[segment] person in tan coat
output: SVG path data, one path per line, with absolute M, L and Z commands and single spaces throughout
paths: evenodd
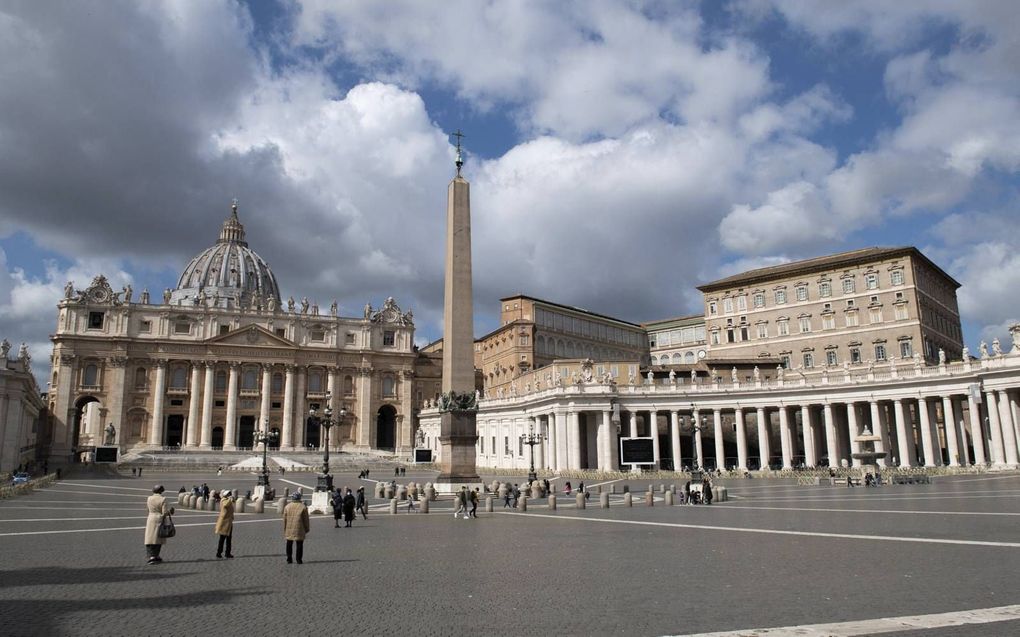
M 232 531 L 235 507 L 232 491 L 226 490 L 221 494 L 220 501 L 220 510 L 214 530 L 218 537 L 218 546 L 216 556 L 218 559 L 224 557 L 224 547 L 225 549 L 225 558 L 233 558 L 232 551 Z
M 286 553 L 287 563 L 292 563 L 292 552 L 294 543 L 296 543 L 296 560 L 298 564 L 302 564 L 303 552 L 303 543 L 306 535 L 310 530 L 308 509 L 301 500 L 301 493 L 297 492 L 291 495 L 292 502 L 288 503 L 283 512 L 284 535 L 286 542 Z
M 144 541 L 148 558 L 148 564 L 153 565 L 163 562 L 160 556 L 161 546 L 166 542 L 166 538 L 159 537 L 158 530 L 164 516 L 173 514 L 175 509 L 169 506 L 162 494 L 165 488 L 161 485 L 156 485 L 153 489 L 153 494 L 147 498 L 146 508 L 148 514 L 145 529 Z

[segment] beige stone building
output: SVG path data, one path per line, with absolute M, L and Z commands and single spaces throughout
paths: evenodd
M 699 314 L 654 321 L 642 324 L 647 333 L 649 353 L 649 364 L 653 366 L 684 365 L 693 365 L 708 358 L 708 349 L 705 326 L 705 317 Z
M 215 244 L 195 257 L 184 270 L 177 286 L 153 300 L 146 289 L 136 298 L 129 287 L 115 292 L 101 274 L 84 290 L 75 290 L 69 282 L 58 308 L 49 405 L 54 417 L 53 457 L 80 454 L 107 440 L 109 424 L 114 426 L 110 440 L 124 451 L 160 449 L 230 450 L 251 448 L 257 431 L 279 430 L 281 449 L 319 448 L 325 442 L 318 426 L 307 418 L 310 407 L 346 407 L 346 418 L 330 431 L 330 448 L 402 451 L 412 448 L 413 399 L 421 394 L 415 388 L 414 324 L 410 312 L 403 313 L 391 297 L 380 309 L 367 306 L 355 316 L 342 316 L 335 301 L 327 310 L 305 299 L 281 301 L 276 279 L 266 262 L 248 246 L 235 204 Z
M 46 406 L 31 369 L 31 360 L 27 347 L 23 344 L 14 359 L 9 356 L 11 345 L 5 338 L 0 346 L 0 474 L 14 471 L 18 466 L 44 459 L 43 447 L 47 441 L 47 419 Z
M 544 367 L 559 359 L 627 360 L 636 365 L 647 358 L 647 336 L 642 326 L 582 309 L 519 294 L 501 299 L 501 326 L 475 341 L 475 366 L 482 372 L 484 392 L 487 396 L 509 391 L 514 380 L 528 371 Z
M 941 349 L 949 360 L 959 360 L 963 355 L 962 332 L 956 294 L 960 284 L 913 247 L 877 248 L 873 247 L 748 271 L 697 287 L 704 294 L 704 317 L 709 349 L 713 359 L 779 358 L 792 368 L 811 368 L 872 365 L 895 359 L 911 359 L 918 355 L 928 364 L 938 363 Z

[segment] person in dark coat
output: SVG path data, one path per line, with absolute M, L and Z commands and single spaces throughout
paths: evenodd
M 343 501 L 343 508 L 345 527 L 352 527 L 352 523 L 354 518 L 355 512 L 356 500 L 349 487 L 347 489 Z
M 357 490 L 355 511 L 359 512 L 363 515 L 363 519 L 367 519 L 367 505 L 364 486 L 360 486 Z
M 334 490 L 331 499 L 331 505 L 333 510 L 333 514 L 335 526 L 334 528 L 339 528 L 339 522 L 343 514 L 343 496 L 339 488 Z

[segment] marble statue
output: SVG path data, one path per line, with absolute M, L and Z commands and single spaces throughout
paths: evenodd
M 330 307 L 330 315 L 335 318 L 338 314 L 338 304 L 336 299 L 333 299 L 333 300 Z
M 922 363 L 921 357 L 919 353 L 915 352 L 913 356 L 913 367 L 918 371 L 921 367 Z
M 12 346 L 10 342 L 5 338 L 0 343 L 0 354 L 5 361 Z
M 986 342 L 982 340 L 979 345 L 979 352 L 981 358 L 987 358 L 989 354 L 988 353 L 988 347 Z
M 28 347 L 26 343 L 22 342 L 19 349 L 18 354 L 18 359 L 24 361 L 30 360 L 30 356 L 28 351 Z
M 372 307 L 370 303 L 366 303 L 364 307 L 364 317 L 366 320 L 371 318 L 372 311 L 373 311 Z
M 169 304 L 171 299 L 171 289 L 167 287 L 164 291 L 163 296 L 163 303 L 165 304 Z
M 314 317 L 319 315 L 319 307 L 316 302 L 315 304 L 312 304 L 311 309 L 311 313 Z
M 738 383 L 738 375 L 737 368 L 734 366 L 731 370 L 731 383 L 736 384 Z
M 271 313 L 276 311 L 276 297 L 271 294 L 268 299 L 268 309 Z
M 964 362 L 966 362 L 970 360 L 970 351 L 968 347 L 964 346 L 962 350 L 962 358 Z
M 669 372 L 669 380 L 670 384 L 675 384 L 676 378 L 676 374 L 675 370 L 671 369 Z
M 693 383 L 694 385 L 697 381 L 697 372 L 695 369 L 691 369 L 690 373 L 692 385 Z
M 141 304 L 149 305 L 150 301 L 150 294 L 146 286 L 143 290 L 140 296 L 140 300 Z
M 71 299 L 74 294 L 74 289 L 72 281 L 68 281 L 64 287 L 64 299 Z
M 781 381 L 784 379 L 785 373 L 785 369 L 782 365 L 778 365 L 776 373 L 777 373 L 777 379 Z
M 946 354 L 944 350 L 945 349 L 939 348 L 938 353 L 938 357 L 939 365 L 945 365 L 946 363 Z
M 648 384 L 650 385 L 654 384 L 654 375 L 653 373 L 650 369 L 646 375 Z
M 758 366 L 756 365 L 753 369 L 753 377 L 756 382 L 760 381 L 761 379 L 761 374 Z
M 111 445 L 115 443 L 116 434 L 116 430 L 113 423 L 109 423 L 105 430 L 105 437 L 104 444 Z
M 717 371 L 715 368 L 711 368 L 710 371 L 711 380 L 716 383 L 719 379 L 719 376 Z
M 997 337 L 992 340 L 992 351 L 994 356 L 1002 356 L 1003 354 L 1000 343 L 999 339 Z
M 287 302 L 287 310 L 289 313 L 293 313 L 295 308 L 295 300 L 293 296 L 290 296 Z
M 132 300 L 133 290 L 132 286 L 129 284 L 124 286 L 122 292 L 123 290 L 124 304 L 130 304 Z
M 636 383 L 636 379 L 635 375 L 632 371 L 628 376 L 628 380 L 630 385 L 635 385 Z

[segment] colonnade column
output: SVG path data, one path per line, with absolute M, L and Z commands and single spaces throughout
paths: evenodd
M 899 466 L 904 467 L 911 467 L 915 466 L 913 435 L 912 431 L 908 440 L 907 424 L 904 415 L 903 405 L 900 399 L 893 400 L 894 408 L 894 415 L 896 423 L 897 438 L 899 449 Z
M 704 467 L 703 442 L 699 417 L 699 411 L 695 408 L 692 413 L 693 423 L 693 431 L 695 447 L 696 461 L 696 468 L 703 469 Z
M 769 427 L 768 417 L 766 411 L 763 407 L 758 407 L 756 411 L 756 419 L 758 435 L 758 440 L 760 464 L 758 469 L 765 470 L 769 469 L 770 452 Z
M 927 467 L 935 466 L 935 459 L 929 404 L 926 398 L 922 396 L 918 399 L 917 406 L 920 422 L 924 459 L 924 463 Z
M 163 447 L 164 420 L 163 413 L 164 413 L 166 370 L 166 362 L 161 360 L 156 362 L 156 368 L 155 391 L 153 395 L 152 421 L 151 423 L 149 444 L 158 447 Z
M 951 398 L 955 431 L 957 435 L 961 463 L 965 466 L 970 466 L 972 462 L 969 446 L 970 438 L 963 417 L 963 404 L 962 399 L 958 398 L 954 400 Z
M 535 426 L 533 431 L 539 436 L 538 441 L 538 451 L 536 468 L 541 469 L 548 469 L 547 457 L 548 447 L 546 436 L 543 435 L 543 427 L 542 416 L 538 415 L 531 418 Z
M 201 379 L 201 372 L 199 363 L 192 364 L 189 398 L 189 405 L 188 420 L 186 426 L 186 430 L 185 443 L 187 447 L 197 447 L 199 443 L 200 425 L 199 418 Z
M 237 404 L 239 364 L 232 361 L 229 365 L 226 407 L 226 417 L 224 441 L 224 450 L 236 450 Z
M 812 417 L 811 410 L 809 405 L 801 405 L 801 411 L 804 447 L 805 453 L 805 466 L 812 468 L 817 466 L 817 461 L 814 438 Z
M 661 455 L 658 432 L 658 419 L 657 412 L 653 411 L 648 411 L 648 426 L 649 434 L 652 438 L 653 454 L 653 466 L 656 471 L 660 469 Z
M 984 445 L 985 439 L 983 424 L 981 420 L 980 411 L 973 395 L 968 392 L 968 413 L 975 458 L 975 463 L 979 465 L 985 465 L 987 462 Z
M 738 406 L 735 410 L 736 438 L 738 457 L 737 461 L 738 469 L 742 471 L 747 471 L 747 451 L 746 428 L 744 419 L 743 408 Z
M 602 471 L 612 471 L 612 454 L 611 450 L 612 444 L 612 427 L 611 416 L 612 412 L 609 410 L 602 410 L 601 429 L 600 428 L 601 435 L 599 445 L 599 469 Z
M 955 467 L 960 465 L 960 449 L 958 445 L 957 434 L 957 427 L 951 396 L 942 396 L 944 428 L 949 459 L 949 466 Z
M 616 470 L 619 466 L 619 442 L 615 424 L 612 422 L 612 418 L 610 416 L 609 427 L 609 465 L 611 470 Z
M 830 467 L 836 467 L 840 466 L 836 436 L 836 432 L 833 415 L 832 404 L 827 402 L 823 407 L 823 412 L 824 428 L 826 440 L 826 448 Z
M 294 424 L 296 428 L 294 439 L 294 446 L 302 449 L 306 448 L 306 421 L 307 415 L 306 406 L 307 368 L 298 366 L 296 370 L 297 375 L 296 382 L 296 389 L 294 397 Z M 357 418 L 360 432 L 361 415 L 353 410 L 350 410 L 353 412 L 348 414 L 348 418 Z
M 1002 430 L 1002 434 L 1005 462 L 1012 467 L 1018 464 L 1017 440 L 1008 395 L 1006 391 L 996 391 L 999 408 L 1000 423 Z
M 568 458 L 568 451 L 569 441 L 567 435 L 567 416 L 566 412 L 560 411 L 556 413 L 556 440 L 557 470 L 562 471 L 569 469 Z
M 994 391 L 985 391 L 985 397 L 986 408 L 988 414 L 991 443 L 991 453 L 994 464 L 998 466 L 1005 464 L 1005 460 L 1002 430 L 1000 425 L 998 404 Z
M 722 470 L 726 469 L 725 462 L 725 453 L 722 427 L 721 410 L 717 408 L 713 410 L 714 432 L 714 441 L 716 461 L 716 466 L 717 470 Z
M 560 467 L 557 456 L 557 451 L 559 444 L 556 428 L 556 417 L 555 413 L 551 412 L 546 416 L 547 428 L 547 433 L 549 441 L 547 448 L 548 462 L 548 467 L 552 470 L 559 471 Z M 495 453 L 495 448 L 492 452 Z
M 888 449 L 886 444 L 887 436 L 880 412 L 880 407 L 877 401 L 873 400 L 870 403 L 870 412 L 872 433 L 878 436 L 879 440 L 875 441 L 875 451 L 884 454 L 875 461 L 881 467 L 885 467 L 888 459 Z
M 267 423 L 270 413 L 271 383 L 271 365 L 263 365 L 262 383 L 260 396 L 261 402 L 259 421 L 256 425 L 256 430 L 265 433 L 269 430 Z
M 673 461 L 673 471 L 678 472 L 682 469 L 680 431 L 679 424 L 679 412 L 674 410 L 670 410 L 670 431 L 671 449 Z
M 207 362 L 205 368 L 205 375 L 202 408 L 200 447 L 206 449 L 211 448 L 212 430 L 213 391 L 214 385 L 215 367 L 213 362 Z
M 294 438 L 293 434 L 294 422 L 294 372 L 295 370 L 293 365 L 287 365 L 285 373 L 283 415 L 281 447 L 289 450 L 294 448 Z
M 580 447 L 581 443 L 580 436 L 580 413 L 574 409 L 569 412 L 567 425 L 568 429 L 567 437 L 569 458 L 568 456 L 568 468 L 575 470 L 580 469 Z
M 793 438 L 789 420 L 788 407 L 780 405 L 778 409 L 779 418 L 780 436 L 782 460 L 782 468 L 788 470 L 792 469 L 792 448 Z
M 632 410 L 629 414 L 629 437 L 638 437 L 637 413 Z
M 849 436 L 851 457 L 852 466 L 857 467 L 861 467 L 863 462 L 858 458 L 854 458 L 853 454 L 860 452 L 860 443 L 855 439 L 860 435 L 858 424 L 856 403 L 852 402 L 846 403 L 847 411 L 847 427 Z

